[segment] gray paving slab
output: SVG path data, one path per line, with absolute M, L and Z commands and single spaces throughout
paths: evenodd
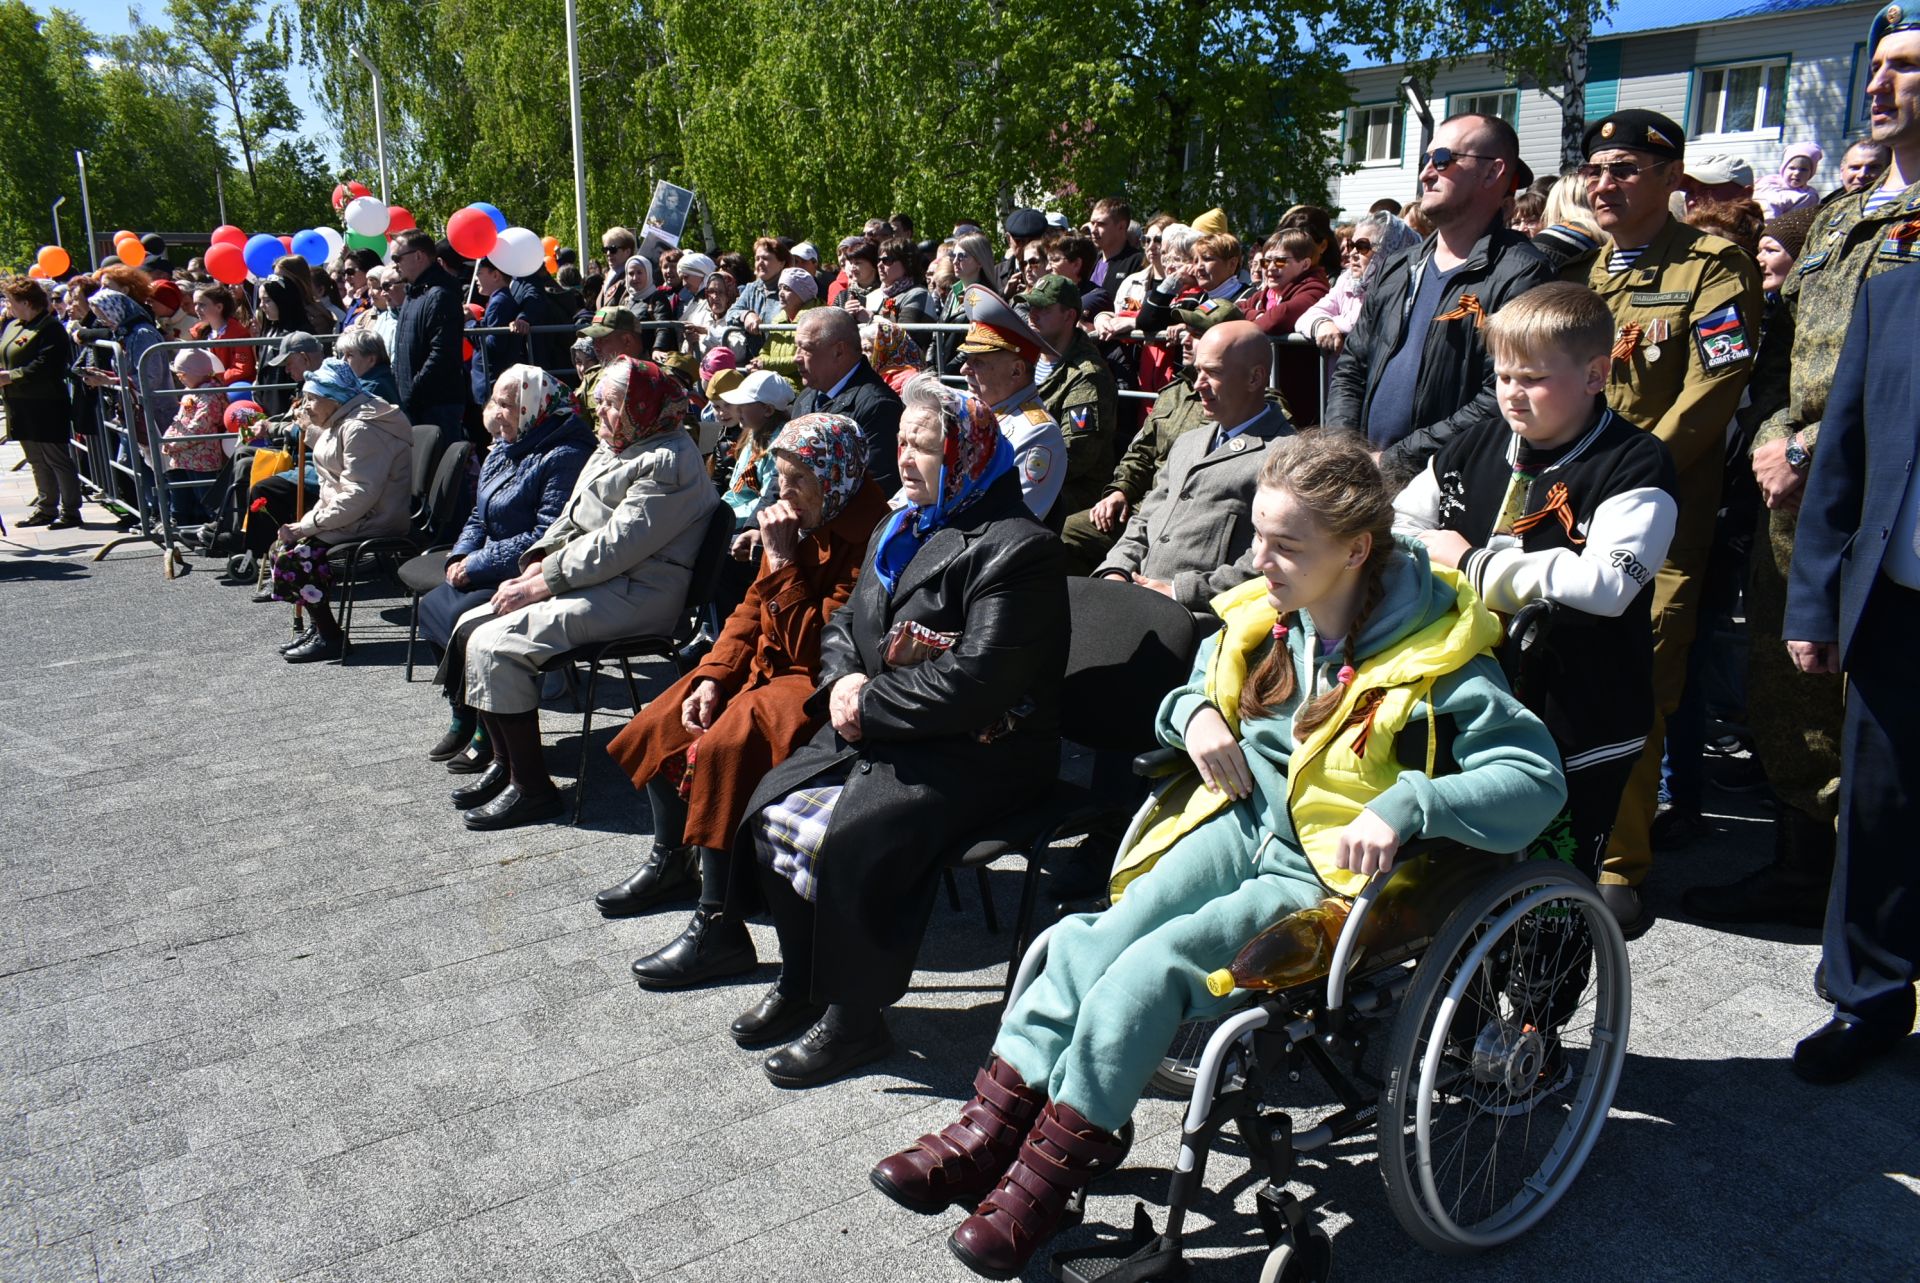
M 910 1280 L 969 1279 L 943 1242 L 958 1216 L 914 1217 L 875 1194 L 865 1178 L 872 1161 L 948 1118 L 992 1036 L 1005 944 L 984 932 L 970 884 L 960 913 L 938 908 L 917 985 L 890 1018 L 900 1050 L 871 1074 L 800 1095 L 774 1089 L 723 1027 L 774 976 L 771 928 L 752 928 L 766 967 L 738 982 L 675 995 L 636 991 L 626 963 L 677 934 L 684 910 L 606 923 L 589 900 L 647 852 L 647 810 L 597 750 L 582 826 L 468 835 L 444 799 L 452 779 L 422 758 L 444 711 L 430 684 L 400 680 L 398 602 L 377 589 L 361 612 L 355 665 L 287 668 L 271 658 L 287 618 L 214 581 L 208 563 L 169 583 L 153 550 L 130 546 L 96 564 L 80 559 L 104 534 L 0 546 L 0 835 L 0 1280 L 286 1281 Z M 1818 1092 L 1790 1077 L 1783 1057 L 1824 1015 L 1807 982 L 1818 950 L 1811 932 L 1724 933 L 1669 917 L 1632 947 L 1637 1005 L 1626 1073 L 1613 1118 L 1570 1197 L 1527 1242 L 1480 1257 L 1439 1259 L 1411 1245 L 1387 1211 L 1371 1137 L 1355 1137 L 1302 1161 L 1293 1186 L 1334 1236 L 1341 1277 L 1497 1280 L 1920 1278 L 1920 1039 L 1847 1089 Z M 1244 1147 L 1227 1139 L 1189 1226 L 1197 1280 L 1251 1280 L 1261 1256 Z M 1178 1143 L 1179 1103 L 1143 1101 L 1134 1156 L 1060 1242 L 1073 1247 L 1129 1224 L 1136 1199 L 1158 1211 Z M 1683 887 L 1732 875 L 1763 857 L 1767 822 L 1750 797 L 1716 796 L 1717 833 L 1660 864 L 1649 896 L 1671 912 Z M 555 774 L 567 780 L 577 760 L 578 718 L 560 702 L 545 718 Z M 1275 1093 L 1306 1124 L 1327 1112 L 1328 1093 L 1305 1084 Z M 992 878 L 1002 916 L 1010 920 L 1019 886 L 1015 867 Z M 606 689 L 596 746 L 621 723 L 618 683 Z

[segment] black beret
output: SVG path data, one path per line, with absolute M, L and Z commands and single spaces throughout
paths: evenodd
M 1020 208 L 1012 211 L 1006 216 L 1005 225 L 1007 235 L 1024 239 L 1035 238 L 1044 235 L 1048 230 L 1044 215 L 1038 210 L 1027 208 Z
M 1679 125 L 1664 115 L 1643 109 L 1631 108 L 1616 112 L 1588 125 L 1583 138 L 1583 155 L 1590 158 L 1596 151 L 1611 148 L 1629 148 L 1670 160 L 1682 159 L 1686 137 Z

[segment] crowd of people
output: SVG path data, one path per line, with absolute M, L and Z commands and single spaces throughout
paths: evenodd
M 1774 858 L 1757 874 L 1683 898 L 1696 919 L 1824 927 L 1818 986 L 1836 1010 L 1793 1054 L 1808 1081 L 1847 1080 L 1913 1029 L 1920 869 L 1905 846 L 1920 757 L 1899 650 L 1920 610 L 1919 414 L 1908 353 L 1920 291 L 1920 18 L 1886 6 L 1869 34 L 1872 136 L 1846 149 L 1839 189 L 1814 191 L 1819 146 L 1790 146 L 1775 177 L 1690 151 L 1675 121 L 1633 108 L 1588 123 L 1581 166 L 1535 182 L 1506 121 L 1469 113 L 1439 123 L 1421 160 L 1419 198 L 1343 220 L 1303 205 L 1248 242 L 1215 209 L 1186 222 L 1101 199 L 1082 226 L 1030 210 L 933 242 L 898 214 L 839 240 L 831 263 L 810 243 L 765 235 L 745 253 L 680 252 L 611 227 L 594 261 L 513 278 L 416 230 L 324 266 L 289 256 L 253 291 L 225 288 L 158 255 L 59 282 L 8 281 L 0 392 L 41 494 L 30 522 L 73 525 L 81 500 L 68 442 L 88 399 L 140 369 L 138 443 L 157 432 L 174 518 L 264 601 L 296 602 L 307 624 L 288 662 L 338 656 L 330 546 L 409 529 L 415 429 L 484 445 L 470 514 L 419 606 L 451 717 L 427 756 L 467 779 L 451 801 L 474 830 L 543 822 L 561 810 L 538 728 L 543 673 L 582 644 L 676 631 L 702 549 L 724 546 L 730 567 L 677 683 L 637 712 L 609 750 L 645 798 L 654 839 L 635 872 L 596 900 L 615 919 L 693 901 L 685 931 L 632 966 L 644 990 L 701 986 L 759 965 L 746 918 L 772 915 L 780 977 L 730 1028 L 784 1088 L 839 1078 L 891 1051 L 884 1011 L 908 989 L 942 869 L 943 839 L 1044 797 L 1058 767 L 1073 576 L 1177 601 L 1205 634 L 1188 681 L 1161 702 L 1154 736 L 1189 759 L 1194 779 L 1132 843 L 1083 846 L 1112 905 L 1063 922 L 1037 981 L 1009 1008 L 960 1120 L 876 1166 L 875 1184 L 914 1210 L 968 1209 L 951 1246 L 976 1271 L 1008 1278 L 1049 1238 L 1073 1192 L 1124 1152 L 1119 1134 L 1176 1026 L 1226 1009 L 1203 981 L 1278 916 L 1357 890 L 1417 837 L 1553 856 L 1585 871 L 1629 938 L 1652 921 L 1639 892 L 1660 851 L 1698 834 L 1703 768 L 1756 772 L 1776 814 Z M 1557 608 L 1521 702 L 1493 658 L 1504 617 L 1537 600 Z M 205 339 L 158 370 L 139 356 L 165 335 Z M 1407 766 L 1410 727 L 1446 744 Z M 1714 643 L 1745 617 L 1746 663 Z

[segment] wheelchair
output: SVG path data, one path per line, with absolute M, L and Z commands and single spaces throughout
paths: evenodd
M 1312 974 L 1212 1023 L 1184 1026 L 1156 1074 L 1155 1086 L 1188 1099 L 1163 1231 L 1155 1233 L 1144 1205 L 1136 1205 L 1131 1239 L 1054 1254 L 1053 1269 L 1065 1283 L 1139 1283 L 1184 1278 L 1183 1224 L 1203 1185 L 1208 1157 L 1223 1127 L 1234 1125 L 1259 1183 L 1254 1204 L 1266 1246 L 1259 1283 L 1325 1283 L 1332 1269 L 1332 1244 L 1288 1186 L 1299 1156 L 1367 1131 L 1374 1131 L 1388 1206 L 1411 1239 L 1438 1254 L 1466 1254 L 1508 1243 L 1539 1223 L 1565 1194 L 1596 1144 L 1622 1074 L 1631 1013 L 1631 983 L 1624 936 L 1590 880 L 1563 861 L 1484 852 L 1448 843 L 1416 840 L 1354 898 L 1322 974 Z M 1274 1074 L 1297 1083 L 1311 1070 L 1338 1102 L 1332 1115 L 1303 1131 L 1264 1098 Z M 1514 616 L 1503 658 L 1512 679 L 1551 617 L 1538 602 Z M 1024 954 L 1011 988 L 1016 997 L 1038 975 L 1052 928 Z M 1142 774 L 1167 775 L 1176 755 L 1162 749 L 1135 762 Z M 1384 1035 L 1385 1077 L 1369 1074 L 1363 1062 Z

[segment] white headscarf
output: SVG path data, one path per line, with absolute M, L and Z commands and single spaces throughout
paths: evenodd
M 517 364 L 504 371 L 496 382 L 496 388 L 504 386 L 515 390 L 517 435 L 524 435 L 563 404 L 570 396 L 569 389 L 545 369 L 529 364 Z

